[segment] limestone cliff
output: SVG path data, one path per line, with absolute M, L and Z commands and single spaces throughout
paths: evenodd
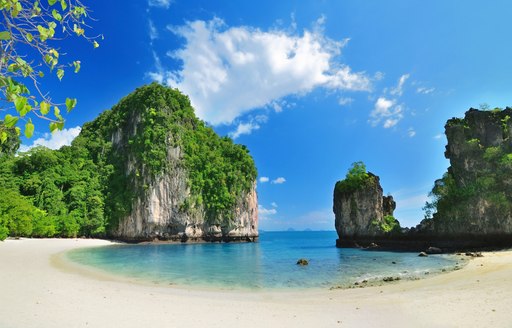
M 334 189 L 333 204 L 333 209 L 335 216 L 335 225 L 339 238 L 337 242 L 338 245 L 347 245 L 354 242 L 380 236 L 387 236 L 398 232 L 400 228 L 398 222 L 393 216 L 393 212 L 396 206 L 392 196 L 383 196 L 383 190 L 381 186 L 379 177 L 367 171 L 362 163 L 355 163 L 345 180 L 338 181 Z
M 461 236 L 465 235 L 482 236 L 499 236 L 512 235 L 512 119 L 512 108 L 503 110 L 483 111 L 472 109 L 466 112 L 464 119 L 454 118 L 448 121 L 445 127 L 445 131 L 448 141 L 445 154 L 446 158 L 450 160 L 450 166 L 443 178 L 437 181 L 433 190 L 434 202 L 429 206 L 434 213 L 433 219 L 427 220 L 418 228 L 437 235 L 444 235 Z
M 221 138 L 201 121 L 196 118 L 187 97 L 175 90 L 153 84 L 138 89 L 93 122 L 85 125 L 76 143 L 88 148 L 101 169 L 106 170 L 105 211 L 111 237 L 133 241 L 158 240 L 254 241 L 258 236 L 257 196 L 255 189 L 256 168 L 245 146 L 236 145 L 228 138 Z

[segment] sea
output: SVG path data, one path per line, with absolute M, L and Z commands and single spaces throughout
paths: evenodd
M 336 231 L 313 231 L 295 232 L 261 232 L 259 241 L 254 243 L 209 243 L 155 244 L 120 244 L 90 248 L 75 249 L 65 254 L 69 260 L 111 274 L 141 282 L 192 287 L 236 290 L 345 288 L 380 282 L 384 279 L 402 280 L 423 278 L 435 274 L 456 269 L 464 265 L 464 260 L 455 255 L 430 255 L 426 257 L 419 257 L 417 252 L 393 252 L 334 247 L 337 236 Z M 304 258 L 310 263 L 305 266 L 297 265 L 297 260 Z

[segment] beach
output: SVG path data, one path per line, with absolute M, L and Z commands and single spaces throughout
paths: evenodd
M 406 281 L 364 288 L 300 291 L 254 291 L 201 290 L 190 288 L 135 283 L 86 270 L 65 262 L 59 254 L 75 248 L 108 245 L 110 241 L 89 239 L 20 239 L 0 242 L 0 328 L 32 327 L 228 327 L 512 327 L 512 251 L 488 252 L 482 257 L 472 259 L 463 269 L 413 281 Z

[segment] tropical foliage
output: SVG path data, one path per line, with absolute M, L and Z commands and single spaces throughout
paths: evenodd
M 144 194 L 151 183 L 162 174 L 171 173 L 167 158 L 170 147 L 183 149 L 182 164 L 188 173 L 188 183 L 190 195 L 181 208 L 186 211 L 196 208 L 203 208 L 208 222 L 229 226 L 237 199 L 251 188 L 256 178 L 256 168 L 247 148 L 233 143 L 231 139 L 218 137 L 215 132 L 196 117 L 187 97 L 178 91 L 154 83 L 143 87 L 121 100 L 119 104 L 101 114 L 97 119 L 84 125 L 81 133 L 72 144 L 55 151 L 39 147 L 17 156 L 0 156 L 0 184 L 3 197 L 0 206 L 0 235 L 48 237 L 53 236 L 70 237 L 74 236 L 103 237 L 124 217 L 130 213 L 134 199 Z

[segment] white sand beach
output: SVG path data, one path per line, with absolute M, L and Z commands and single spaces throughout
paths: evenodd
M 512 327 L 512 251 L 485 253 L 483 258 L 476 258 L 460 270 L 415 281 L 408 281 L 381 286 L 353 289 L 298 292 L 276 292 L 204 291 L 164 286 L 136 284 L 103 276 L 87 274 L 62 263 L 54 255 L 74 248 L 107 245 L 109 241 L 80 239 L 23 239 L 0 242 L 0 328 L 89 327 L 287 327 Z

